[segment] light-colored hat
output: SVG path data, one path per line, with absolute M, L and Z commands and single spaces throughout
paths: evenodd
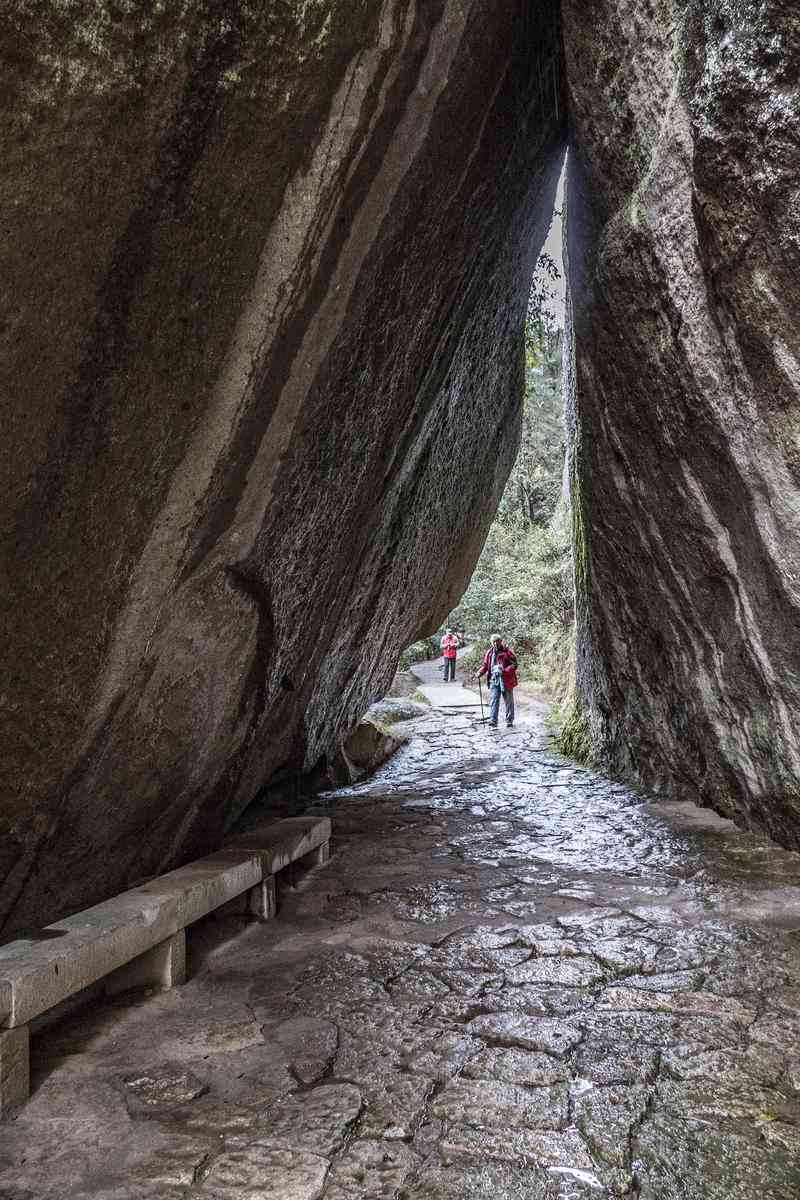
M 491 635 L 490 641 L 493 643 L 496 641 L 503 641 L 502 637 L 499 633 L 495 633 Z

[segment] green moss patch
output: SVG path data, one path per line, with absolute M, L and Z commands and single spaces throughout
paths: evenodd
M 580 764 L 586 766 L 595 766 L 595 759 L 590 726 L 588 717 L 574 704 L 559 732 L 555 735 L 555 742 L 560 753 Z

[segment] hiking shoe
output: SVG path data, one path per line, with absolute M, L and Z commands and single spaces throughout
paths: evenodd
M 489 728 L 497 728 L 497 722 L 491 722 L 491 721 L 487 723 Z

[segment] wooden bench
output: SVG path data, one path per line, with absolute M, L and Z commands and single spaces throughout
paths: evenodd
M 298 818 L 278 821 L 247 834 L 231 838 L 220 851 L 136 887 L 109 900 L 50 925 L 36 935 L 0 946 L 0 1118 L 18 1108 L 29 1096 L 29 1022 L 85 988 L 102 980 L 107 995 L 141 986 L 169 988 L 186 981 L 185 928 L 216 910 L 241 912 L 266 921 L 276 913 L 276 874 L 294 861 L 311 868 L 328 860 L 331 826 L 329 818 Z

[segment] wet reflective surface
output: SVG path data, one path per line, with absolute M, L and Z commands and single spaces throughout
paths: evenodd
M 372 782 L 319 800 L 334 815 L 335 853 L 331 863 L 283 891 L 280 918 L 264 927 L 211 921 L 193 937 L 193 978 L 176 992 L 130 999 L 68 1019 L 35 1040 L 35 1096 L 19 1119 L 0 1132 L 0 1197 L 183 1197 L 288 1200 L 394 1198 L 398 1200 L 576 1200 L 607 1196 L 668 1200 L 795 1200 L 800 1194 L 800 858 L 690 805 L 658 804 L 550 754 L 541 724 L 531 717 L 512 732 L 485 730 L 468 715 L 430 714 L 399 726 L 412 740 Z

